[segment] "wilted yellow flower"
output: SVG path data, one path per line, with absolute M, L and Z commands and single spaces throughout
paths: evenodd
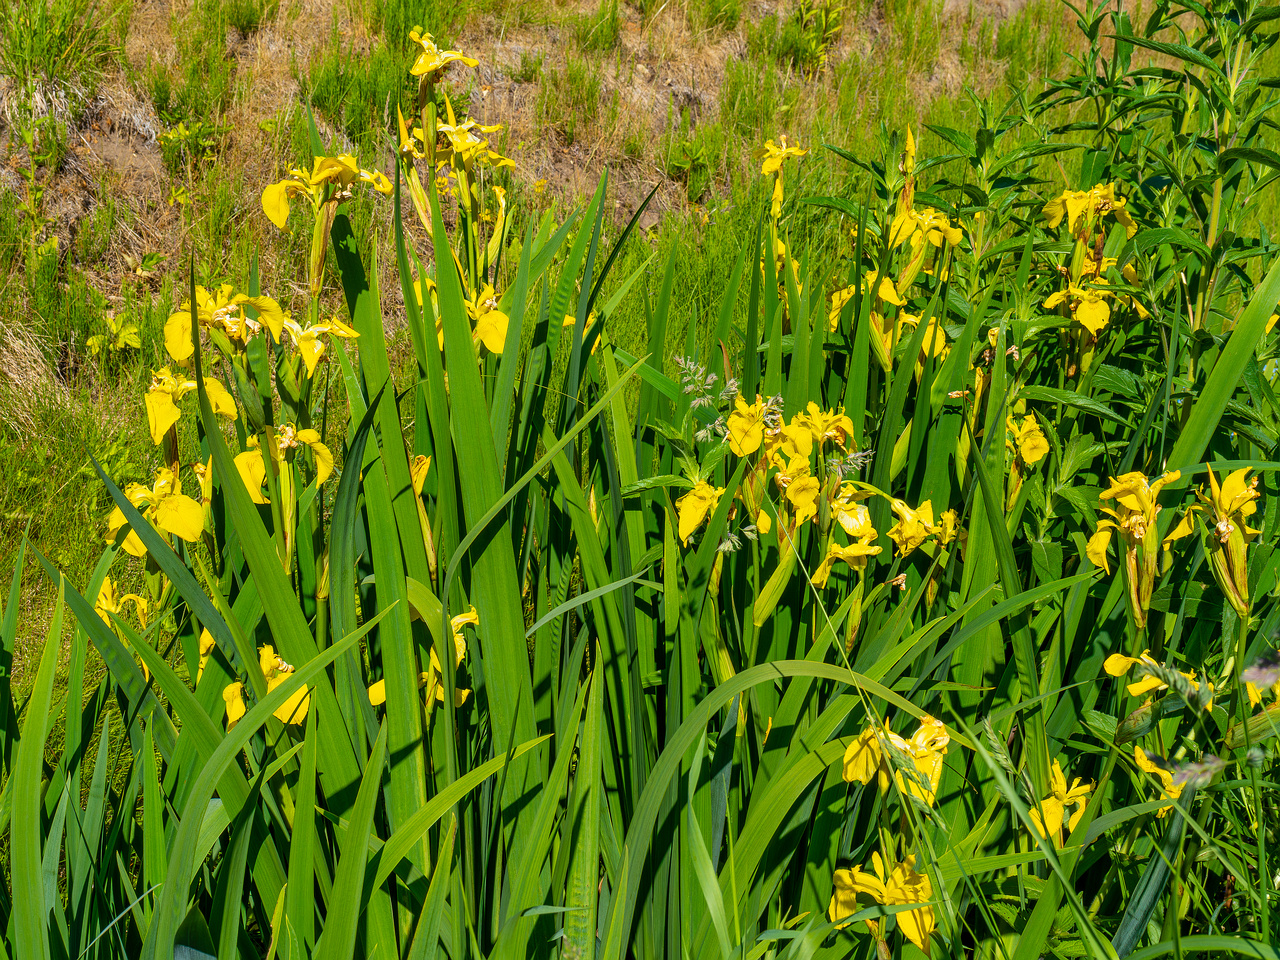
M 1059 763 L 1055 758 L 1050 774 L 1050 796 L 1040 801 L 1038 805 L 1030 810 L 1031 818 L 1041 836 L 1054 842 L 1055 846 L 1060 846 L 1062 841 L 1061 831 L 1065 819 L 1069 832 L 1075 829 L 1085 810 L 1088 795 L 1094 787 L 1092 783 L 1082 785 L 1081 778 L 1076 778 L 1068 785 Z M 1075 808 L 1074 813 L 1068 814 L 1069 808 Z
M 687 545 L 694 531 L 706 521 L 708 515 L 715 510 L 725 489 L 715 487 L 700 479 L 691 490 L 676 501 L 679 535 L 683 543 Z
M 834 890 L 829 908 L 829 919 L 834 922 L 851 916 L 858 911 L 858 897 L 863 896 L 883 906 L 921 904 L 916 908 L 895 913 L 896 922 L 903 935 L 928 956 L 930 948 L 930 939 L 937 922 L 930 901 L 934 898 L 929 877 L 914 870 L 915 856 L 908 856 L 902 863 L 886 865 L 878 852 L 872 852 L 873 873 L 857 868 L 836 870 L 833 879 Z M 878 923 L 867 920 L 868 927 L 876 937 L 880 937 Z
M 136 483 L 128 484 L 123 493 L 152 525 L 162 532 L 175 535 L 188 542 L 198 542 L 204 530 L 204 511 L 200 504 L 181 493 L 181 482 L 176 473 L 167 466 L 156 469 L 155 478 L 151 489 Z M 108 520 L 107 540 L 112 543 L 120 530 L 128 525 L 121 508 L 115 507 Z M 133 556 L 143 557 L 147 551 L 141 540 L 131 529 L 123 543 L 124 549 Z

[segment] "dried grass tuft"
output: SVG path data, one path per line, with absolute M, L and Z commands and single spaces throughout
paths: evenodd
M 65 407 L 70 401 L 69 394 L 49 360 L 46 340 L 30 329 L 18 323 L 0 323 L 0 423 L 12 430 L 28 436 L 36 432 L 45 413 L 52 407 Z

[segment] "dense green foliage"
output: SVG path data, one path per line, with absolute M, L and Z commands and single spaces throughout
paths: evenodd
M 887 130 L 877 153 L 831 149 L 851 167 L 847 195 L 808 198 L 790 186 L 817 147 L 770 140 L 757 155 L 772 192 L 737 245 L 711 310 L 690 318 L 673 292 L 679 252 L 635 257 L 635 219 L 613 244 L 602 240 L 606 186 L 566 221 L 525 219 L 508 205 L 493 132 L 455 114 L 448 87 L 468 59 L 419 39 L 389 176 L 327 151 L 310 125 L 312 164 L 265 188 L 257 215 L 294 232 L 300 294 L 252 264 L 238 285 L 204 289 L 190 263 L 179 305 L 149 346 L 161 360 L 142 401 L 161 466 L 149 484 L 101 482 L 114 502 L 103 556 L 86 582 L 37 555 L 59 598 L 31 689 L 0 688 L 4 884 L 0 891 L 0 949 L 16 957 L 802 957 L 1148 957 L 1232 952 L 1271 958 L 1277 660 L 1276 352 L 1280 262 L 1258 216 L 1273 204 L 1280 158 L 1265 147 L 1276 83 L 1260 74 L 1280 12 L 1241 0 L 1218 9 L 1161 6 L 1139 24 L 1112 8 L 1077 11 L 1089 52 L 1040 98 L 975 103 L 976 127 Z M 394 266 L 357 239 L 352 220 L 373 204 L 392 205 Z M 386 337 L 385 303 L 401 301 L 413 356 L 399 378 Z M 829 218 L 841 251 L 792 240 L 799 214 Z M 21 617 L 21 556 L 0 624 L 10 662 Z M 839 16 L 829 7 L 806 7 L 789 58 Z M 646 348 L 618 342 L 610 326 L 638 302 Z M 345 310 L 330 317 L 324 292 L 337 287 Z

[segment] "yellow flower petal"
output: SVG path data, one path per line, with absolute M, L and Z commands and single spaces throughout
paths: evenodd
M 160 529 L 178 536 L 189 543 L 199 541 L 204 529 L 204 511 L 202 505 L 193 499 L 182 494 L 175 494 L 164 498 L 156 505 L 154 523 Z
M 264 189 L 261 198 L 261 204 L 264 211 L 273 224 L 280 230 L 286 230 L 289 209 L 288 188 L 291 181 L 285 180 L 270 185 Z
M 243 685 L 237 681 L 224 688 L 223 695 L 228 730 L 232 729 L 244 715 L 246 711 L 243 695 Z
M 1095 336 L 1108 324 L 1110 316 L 1110 307 L 1106 300 L 1100 297 L 1092 298 L 1087 297 L 1081 300 L 1075 314 L 1076 318 L 1089 332 Z
M 502 354 L 505 345 L 509 323 L 509 317 L 504 313 L 497 310 L 491 310 L 480 317 L 476 322 L 474 333 L 474 337 L 483 343 L 490 352 L 498 355 Z
M 179 311 L 171 315 L 166 322 L 164 336 L 166 349 L 172 359 L 179 363 L 185 363 L 194 353 L 191 326 L 191 314 L 186 311 Z
M 1086 557 L 1093 565 L 1103 568 L 1106 573 L 1110 574 L 1109 562 L 1107 553 L 1112 535 L 1112 528 L 1101 526 L 1088 541 L 1086 547 Z
M 704 481 L 699 481 L 695 487 L 676 501 L 679 535 L 683 543 L 687 545 L 694 531 L 704 523 L 709 513 L 714 512 L 724 488 L 715 488 Z
M 250 495 L 252 501 L 256 504 L 266 504 L 270 501 L 263 495 L 262 488 L 266 478 L 265 465 L 261 451 L 256 449 L 251 449 L 238 454 L 234 459 L 235 465 Z
M 172 394 L 166 390 L 152 387 L 145 396 L 145 402 L 150 433 L 154 444 L 160 444 L 169 430 L 180 418 L 181 412 L 174 402 Z
M 211 378 L 205 378 L 206 393 L 215 414 L 233 420 L 237 419 L 238 413 L 234 398 L 220 382 Z

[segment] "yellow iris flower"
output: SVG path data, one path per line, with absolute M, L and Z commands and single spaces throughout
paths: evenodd
M 700 479 L 693 488 L 676 501 L 679 535 L 683 543 L 687 546 L 691 536 L 706 520 L 709 514 L 715 510 L 725 489 L 715 487 Z
M 909 241 L 914 249 L 925 242 L 940 249 L 945 241 L 956 246 L 964 240 L 961 228 L 951 225 L 948 217 L 931 207 L 924 207 L 918 210 L 906 209 L 896 215 L 890 227 L 889 238 L 891 245 L 896 248 Z
M 853 436 L 854 430 L 852 421 L 848 416 L 834 411 L 823 411 L 815 402 L 809 401 L 805 411 L 793 418 L 792 424 L 796 427 L 809 429 L 813 443 L 821 446 L 829 441 L 843 448 L 847 440 Z
M 918 904 L 917 908 L 894 914 L 898 927 L 906 938 L 928 956 L 930 948 L 930 939 L 936 925 L 934 911 L 930 902 L 934 897 L 929 877 L 914 870 L 914 854 L 898 864 L 886 864 L 878 852 L 872 852 L 873 873 L 859 868 L 836 870 L 833 879 L 834 889 L 828 912 L 832 922 L 849 917 L 858 911 L 858 897 L 862 896 L 884 906 Z M 868 919 L 867 924 L 876 939 L 881 939 L 877 922 Z
M 891 499 L 891 510 L 898 519 L 888 532 L 888 536 L 895 542 L 899 557 L 907 557 L 928 538 L 938 532 L 938 527 L 934 524 L 932 503 L 929 499 L 923 502 L 914 510 L 901 500 Z
M 293 168 L 287 177 L 266 187 L 261 196 L 261 206 L 268 217 L 280 230 L 285 230 L 292 200 L 299 197 L 306 199 L 317 213 L 325 202 L 335 204 L 353 197 L 352 188 L 358 183 L 368 184 L 378 192 L 389 195 L 393 190 L 391 182 L 383 173 L 361 168 L 354 156 L 345 154 L 335 157 L 314 157 L 312 172 Z
M 873 537 L 877 535 L 871 524 L 870 513 L 860 502 L 873 496 L 873 492 L 862 488 L 852 481 L 848 481 L 841 485 L 837 495 L 830 502 L 832 518 L 840 525 L 849 536 L 854 538 Z
M 811 577 L 812 584 L 820 590 L 825 587 L 835 562 L 844 562 L 857 571 L 865 570 L 868 557 L 882 553 L 882 547 L 870 545 L 869 540 L 861 539 L 845 547 L 831 542 L 826 554 Z
M 1186 535 L 1190 528 L 1184 524 L 1177 525 L 1161 542 L 1157 538 L 1156 519 L 1161 508 L 1156 499 L 1162 487 L 1180 478 L 1179 471 L 1171 471 L 1151 481 L 1140 472 L 1131 472 L 1110 480 L 1112 485 L 1100 493 L 1099 500 L 1116 500 L 1116 509 L 1101 507 L 1101 512 L 1110 518 L 1099 521 L 1095 532 L 1086 545 L 1086 557 L 1095 565 L 1110 573 L 1108 550 L 1113 533 L 1120 533 L 1125 569 L 1127 574 L 1131 614 L 1137 627 L 1144 628 L 1155 578 L 1161 546 L 1167 547 L 1173 540 Z
M 757 159 L 762 159 L 761 173 L 766 176 L 775 175 L 775 181 L 771 201 L 771 215 L 773 220 L 779 220 L 783 196 L 783 163 L 789 157 L 802 158 L 809 152 L 796 145 L 788 144 L 787 138 L 784 134 L 779 137 L 779 145 L 769 140 L 755 152 Z
M 1115 197 L 1114 184 L 1099 184 L 1086 191 L 1064 191 L 1062 195 L 1047 202 L 1042 211 L 1050 228 L 1055 228 L 1065 220 L 1071 233 L 1078 238 L 1086 239 L 1091 228 L 1109 213 L 1125 227 L 1128 238 L 1132 238 L 1137 231 L 1137 226 L 1126 209 L 1127 200 Z
M 1160 666 L 1150 655 L 1149 650 L 1144 650 L 1140 657 L 1130 657 L 1120 654 L 1112 654 L 1104 662 L 1104 670 L 1113 677 L 1123 676 L 1136 665 L 1141 664 Z M 1132 696 L 1137 697 L 1166 690 L 1169 686 L 1153 674 L 1145 674 L 1137 680 L 1126 685 L 1127 692 Z M 1194 690 L 1199 690 L 1199 684 L 1196 680 L 1195 671 L 1179 671 L 1183 677 L 1187 679 Z M 1211 693 L 1213 688 L 1211 683 L 1208 688 Z
M 416 26 L 410 33 L 410 39 L 422 48 L 409 72 L 412 76 L 433 78 L 451 63 L 457 62 L 469 67 L 476 67 L 480 61 L 456 51 L 441 51 L 434 41 L 433 36 Z
M 1135 762 L 1140 770 L 1156 777 L 1161 787 L 1161 795 L 1158 799 L 1173 801 L 1179 799 L 1183 789 L 1183 785 L 1174 783 L 1173 773 L 1164 767 L 1152 762 L 1149 755 L 1139 746 L 1135 746 L 1134 755 Z M 1157 816 L 1162 818 L 1173 808 L 1172 803 L 1159 809 Z
M 426 698 L 429 705 L 435 702 L 444 703 L 444 680 L 440 662 L 434 646 L 430 649 L 430 669 L 421 673 L 419 677 L 419 688 L 426 688 Z M 466 642 L 462 628 L 467 625 L 479 626 L 479 617 L 473 605 L 468 612 L 452 617 L 450 622 L 455 649 L 455 670 L 461 666 L 466 653 Z M 371 705 L 378 706 L 385 703 L 385 680 L 380 680 L 369 686 L 368 693 Z M 461 707 L 467 699 L 471 691 L 467 689 L 455 688 L 455 707 Z
M 109 614 L 121 615 L 127 602 L 132 602 L 140 624 L 145 628 L 147 621 L 149 602 L 145 597 L 132 593 L 126 593 L 117 597 L 115 583 L 107 576 L 101 585 L 94 608 L 99 617 L 110 626 L 111 622 Z
M 821 486 L 817 478 L 811 475 L 807 459 L 796 459 L 789 465 L 786 473 L 780 473 L 777 479 L 780 484 L 784 484 L 784 495 L 791 505 L 797 526 L 817 516 L 818 508 L 818 498 L 821 491 Z
M 1203 541 L 1212 572 L 1228 601 L 1239 616 L 1247 617 L 1252 608 L 1248 578 L 1247 548 L 1260 531 L 1248 526 L 1247 519 L 1257 512 L 1258 478 L 1248 479 L 1252 468 L 1243 468 L 1226 475 L 1220 486 L 1211 466 L 1209 472 L 1210 495 L 1199 492 L 1210 524 L 1209 536 Z
M 887 729 L 866 728 L 846 750 L 843 760 L 843 777 L 846 782 L 870 783 L 873 778 L 877 779 L 881 792 L 887 791 L 892 778 L 900 790 L 931 806 L 935 798 L 950 737 L 944 725 L 933 717 L 924 715 L 916 732 L 908 740 Z M 905 778 L 900 770 L 893 770 L 886 747 L 886 743 L 912 760 L 920 782 Z
M 182 415 L 176 403 L 197 389 L 196 381 L 174 376 L 168 366 L 153 372 L 153 378 L 145 397 L 149 429 L 153 442 L 158 445 Z M 220 382 L 210 377 L 205 377 L 206 391 L 215 414 L 233 420 L 238 416 L 235 400 Z
M 1048 453 L 1050 448 L 1046 438 L 1037 420 L 1032 416 L 1026 416 L 1019 425 L 1010 417 L 1006 419 L 1006 428 L 1010 438 L 1007 442 L 1008 449 L 1015 453 L 1028 465 L 1034 465 Z
M 456 124 L 452 123 L 438 124 L 438 132 L 445 135 L 449 141 L 449 149 L 436 152 L 438 158 L 461 162 L 463 166 L 468 167 L 477 162 L 488 166 L 496 170 L 504 167 L 514 169 L 514 161 L 490 149 L 488 138 L 480 135 L 502 131 L 502 124 L 482 125 L 471 118 Z
M 730 448 L 736 456 L 745 457 L 755 453 L 760 447 L 764 438 L 766 405 L 757 394 L 755 403 L 749 405 L 741 395 L 735 397 L 735 409 L 728 415 L 726 423 Z
M 1065 303 L 1074 317 L 1090 334 L 1096 337 L 1100 331 L 1108 325 L 1111 313 L 1111 308 L 1106 298 L 1113 296 L 1110 291 L 1096 286 L 1082 287 L 1075 284 L 1069 284 L 1067 289 L 1053 293 L 1044 301 L 1045 309 L 1053 309 Z M 1105 280 L 1100 278 L 1092 282 L 1096 284 L 1106 284 Z
M 289 451 L 308 447 L 312 452 L 315 460 L 317 485 L 324 483 L 332 471 L 334 460 L 331 452 L 321 440 L 319 432 L 313 429 L 297 430 L 293 423 L 285 423 L 277 432 L 272 452 L 277 464 L 283 464 Z M 234 457 L 235 465 L 254 503 L 265 504 L 270 501 L 261 493 L 266 477 L 266 467 L 260 446 L 255 444 L 256 438 L 250 438 L 251 447 Z
M 128 484 L 123 493 L 152 525 L 163 533 L 175 535 L 188 542 L 198 542 L 204 530 L 204 511 L 199 503 L 181 493 L 181 481 L 175 472 L 166 466 L 156 469 L 155 479 L 151 488 L 136 483 Z M 121 508 L 115 507 L 108 520 L 107 541 L 112 543 L 120 530 L 128 525 Z M 138 535 L 130 530 L 123 543 L 125 551 L 136 557 L 145 556 L 147 551 Z
M 326 321 L 311 324 L 305 329 L 291 319 L 286 318 L 284 326 L 292 338 L 304 362 L 308 378 L 312 377 L 319 361 L 325 353 L 327 348 L 320 336 L 325 335 L 346 339 L 355 339 L 359 334 L 335 316 Z
M 259 665 L 265 679 L 268 694 L 285 681 L 296 669 L 277 655 L 272 645 L 265 645 L 259 649 Z M 274 716 L 283 723 L 300 723 L 305 720 L 309 706 L 309 693 L 304 685 L 296 691 L 274 712 Z M 228 730 L 232 730 L 246 712 L 243 683 L 235 682 L 224 688 L 223 695 Z
M 251 297 L 244 294 L 235 294 L 232 285 L 224 284 L 212 291 L 200 286 L 195 287 L 196 304 L 195 315 L 200 325 L 221 331 L 233 342 L 243 344 L 265 326 L 275 341 L 279 343 L 287 316 L 274 298 L 264 296 Z M 166 322 L 164 335 L 166 350 L 174 361 L 185 366 L 194 352 L 192 333 L 192 309 L 190 301 L 182 301 L 179 310 L 172 314 Z M 256 319 L 248 318 L 244 307 L 252 307 L 259 314 Z
M 1050 774 L 1050 795 L 1030 810 L 1030 817 L 1040 835 L 1060 847 L 1062 840 L 1061 831 L 1065 820 L 1068 832 L 1073 831 L 1084 813 L 1088 796 L 1093 787 L 1092 783 L 1082 785 L 1081 778 L 1075 778 L 1069 785 L 1058 761 L 1055 758 Z M 1075 812 L 1068 814 L 1068 810 L 1073 808 Z

